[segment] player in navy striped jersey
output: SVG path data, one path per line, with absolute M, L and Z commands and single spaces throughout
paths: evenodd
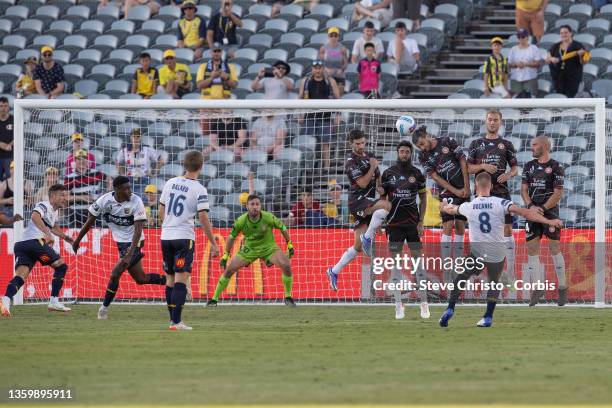
M 57 223 L 59 215 L 59 209 L 68 207 L 68 200 L 66 188 L 62 184 L 51 185 L 48 192 L 49 201 L 43 201 L 36 204 L 33 209 L 31 219 L 24 232 L 21 240 L 15 243 L 14 247 L 15 261 L 15 275 L 8 284 L 0 306 L 2 315 L 10 318 L 10 303 L 14 296 L 22 286 L 33 268 L 38 261 L 44 266 L 51 266 L 54 270 L 51 286 L 51 294 L 48 310 L 66 312 L 71 310 L 59 302 L 59 295 L 68 266 L 57 252 L 53 249 L 54 235 L 72 244 L 72 239 L 61 231 Z M 18 215 L 5 221 L 19 221 L 22 217 Z
M 527 209 L 515 205 L 512 201 L 491 195 L 492 181 L 489 172 L 482 172 L 475 177 L 477 197 L 471 201 L 457 206 L 443 202 L 441 210 L 450 214 L 462 214 L 468 219 L 469 225 L 470 255 L 462 262 L 466 270 L 456 276 L 448 307 L 441 317 L 439 322 L 442 327 L 448 326 L 449 320 L 453 317 L 456 303 L 462 291 L 460 285 L 464 284 L 474 275 L 479 275 L 486 266 L 489 282 L 498 282 L 503 268 L 506 255 L 506 248 L 504 234 L 505 215 L 513 214 L 554 227 L 560 227 L 562 223 L 559 219 L 549 220 L 542 215 L 534 207 Z M 477 323 L 477 327 L 491 327 L 493 314 L 500 291 L 491 287 L 487 293 L 487 307 L 483 318 Z
M 354 244 L 345 251 L 336 265 L 327 269 L 327 273 L 332 290 L 338 290 L 337 281 L 339 272 L 354 259 L 362 249 L 367 256 L 371 256 L 376 232 L 383 222 L 391 209 L 391 203 L 385 199 L 376 198 L 376 194 L 383 195 L 384 191 L 380 185 L 380 172 L 376 158 L 370 153 L 365 151 L 367 140 L 365 134 L 360 129 L 353 129 L 348 133 L 348 138 L 352 151 L 346 161 L 345 170 L 351 184 L 348 204 L 351 215 L 355 218 L 354 229 Z
M 422 254 L 422 245 L 419 237 L 423 234 L 423 221 L 427 205 L 426 180 L 421 171 L 412 164 L 413 145 L 408 141 L 404 140 L 397 145 L 397 163 L 384 171 L 381 181 L 383 188 L 388 199 L 392 204 L 392 208 L 387 218 L 387 225 L 385 229 L 388 237 L 390 251 L 393 257 L 397 254 L 401 253 L 405 242 L 408 244 L 412 258 L 419 258 Z M 426 291 L 418 291 L 421 302 L 421 318 L 430 318 L 427 295 Z M 396 305 L 396 319 L 404 319 L 404 308 L 399 291 L 393 291 Z M 416 275 L 417 284 L 426 279 L 426 273 L 420 265 L 417 270 L 412 272 Z M 392 272 L 394 280 L 401 279 L 402 275 L 400 271 L 395 268 Z M 420 201 L 417 207 L 417 195 Z
M 117 293 L 121 276 L 126 269 L 138 285 L 148 284 L 159 285 L 165 285 L 166 281 L 164 276 L 154 273 L 144 273 L 141 261 L 144 255 L 141 250 L 144 244 L 143 228 L 146 221 L 146 212 L 141 198 L 131 192 L 130 179 L 124 176 L 118 176 L 113 181 L 113 191 L 103 194 L 89 207 L 89 215 L 73 244 L 73 251 L 77 253 L 81 241 L 94 224 L 97 217 L 102 216 L 111 230 L 113 238 L 117 245 L 120 258 L 112 270 L 107 287 L 103 303 L 98 312 L 98 319 L 102 320 L 108 318 L 108 308 Z
M 538 136 L 532 140 L 531 146 L 534 159 L 526 164 L 523 168 L 521 194 L 525 204 L 529 207 L 535 207 L 546 219 L 554 219 L 559 217 L 559 209 L 558 204 L 563 194 L 564 170 L 558 162 L 550 157 L 550 140 L 545 136 Z M 543 267 L 540 261 L 540 247 L 542 235 L 548 238 L 549 251 L 552 257 L 554 266 L 558 279 L 558 306 L 566 305 L 568 292 L 565 273 L 565 262 L 560 247 L 561 230 L 536 222 L 528 221 L 525 226 L 528 255 L 528 268 L 532 281 L 544 281 Z M 535 306 L 544 293 L 540 290 L 535 290 L 531 292 L 530 306 Z
M 440 191 L 439 196 L 441 200 L 445 199 L 453 204 L 458 205 L 470 200 L 469 178 L 466 159 L 462 149 L 452 137 L 434 137 L 428 133 L 425 125 L 413 131 L 412 142 L 420 150 L 419 160 L 425 171 L 436 183 Z M 455 234 L 454 241 L 454 257 L 462 257 L 464 248 L 465 218 L 461 214 L 452 215 L 441 212 L 442 225 L 443 229 L 441 237 L 441 259 L 447 259 L 451 257 L 452 249 L 451 245 L 453 229 Z M 444 282 L 452 282 L 452 271 L 444 270 Z
M 185 175 L 168 180 L 165 184 L 160 199 L 160 205 L 159 210 L 162 221 L 161 245 L 163 260 L 163 267 L 167 277 L 166 290 L 166 298 L 171 320 L 169 330 L 193 330 L 190 326 L 185 325 L 182 321 L 182 310 L 187 294 L 188 277 L 191 272 L 194 255 L 194 218 L 197 214 L 205 234 L 210 241 L 212 257 L 217 257 L 218 249 L 208 216 L 209 206 L 209 200 L 207 190 L 197 180 L 203 165 L 204 157 L 200 151 L 189 151 L 184 158 Z
M 486 113 L 486 135 L 473 141 L 470 145 L 468 155 L 468 173 L 478 174 L 485 171 L 491 175 L 492 183 L 491 195 L 505 199 L 510 201 L 510 194 L 507 182 L 518 174 L 518 166 L 515 149 L 511 142 L 499 136 L 499 130 L 501 125 L 502 115 L 500 111 L 492 109 Z M 505 238 L 507 255 L 506 276 L 510 281 L 514 281 L 515 244 L 512 227 L 513 221 L 511 214 L 507 214 L 505 220 L 504 234 Z

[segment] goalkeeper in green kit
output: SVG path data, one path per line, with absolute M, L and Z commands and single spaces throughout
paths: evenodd
M 247 200 L 247 212 L 236 219 L 228 239 L 225 251 L 221 259 L 221 266 L 225 269 L 219 280 L 212 299 L 207 302 L 207 306 L 216 306 L 220 295 L 226 288 L 232 276 L 240 269 L 247 266 L 257 259 L 263 259 L 266 263 L 278 266 L 282 271 L 282 279 L 285 297 L 284 301 L 287 306 L 296 307 L 295 303 L 291 295 L 293 282 L 290 259 L 294 255 L 294 251 L 289 234 L 285 225 L 271 213 L 261 210 L 261 201 L 257 195 L 251 193 Z M 229 256 L 235 240 L 241 231 L 245 237 L 243 245 L 238 253 L 231 260 L 228 265 Z M 276 244 L 273 233 L 273 228 L 280 229 L 287 244 L 287 255 Z

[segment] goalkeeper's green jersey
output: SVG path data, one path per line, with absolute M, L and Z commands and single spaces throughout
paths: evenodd
M 261 215 L 258 220 L 254 221 L 249 218 L 248 213 L 242 215 L 236 219 L 232 230 L 230 234 L 231 238 L 236 238 L 241 231 L 244 236 L 244 245 L 252 249 L 256 249 L 269 246 L 276 246 L 273 230 L 275 228 L 282 230 L 286 230 L 285 225 L 276 217 L 272 213 L 265 211 L 261 211 Z

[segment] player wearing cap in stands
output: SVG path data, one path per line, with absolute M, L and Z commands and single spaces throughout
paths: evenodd
M 493 37 L 491 41 L 492 54 L 488 56 L 484 63 L 484 95 L 488 96 L 495 93 L 503 98 L 510 98 L 508 82 L 508 63 L 507 58 L 502 55 L 503 40 L 499 37 Z

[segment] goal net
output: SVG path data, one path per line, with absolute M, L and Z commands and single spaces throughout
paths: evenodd
M 275 101 L 16 101 L 16 190 L 15 210 L 29 220 L 35 202 L 46 199 L 46 187 L 55 182 L 63 183 L 71 190 L 69 208 L 61 210 L 60 225 L 74 237 L 87 217 L 87 207 L 97 196 L 111 189 L 112 178 L 121 173 L 130 176 L 134 193 L 142 197 L 148 209 L 143 265 L 146 273 L 161 273 L 160 227 L 156 202 L 167 179 L 182 174 L 182 158 L 191 148 L 204 152 L 206 159 L 200 179 L 209 192 L 211 208 L 209 215 L 222 251 L 235 218 L 246 211 L 240 196 L 252 191 L 262 197 L 262 206 L 287 224 L 296 252 L 291 262 L 294 278 L 293 297 L 299 301 L 371 303 L 392 302 L 394 292 L 380 284 L 393 280 L 389 268 L 375 268 L 378 258 L 389 256 L 385 231 L 378 231 L 373 258 L 360 255 L 340 272 L 337 291 L 331 290 L 326 272 L 354 242 L 353 221 L 348 209 L 349 181 L 343 168 L 352 148 L 347 141 L 347 131 L 358 127 L 368 135 L 367 150 L 376 155 L 382 172 L 397 161 L 396 145 L 401 139 L 394 125 L 401 114 L 410 115 L 434 137 L 451 136 L 466 151 L 472 140 L 486 134 L 485 116 L 488 108 L 499 108 L 503 116 L 499 135 L 513 143 L 520 172 L 508 182 L 513 202 L 523 205 L 520 195 L 522 167 L 532 159 L 531 142 L 536 135 L 546 134 L 552 140 L 552 157 L 565 168 L 564 192 L 560 204 L 560 217 L 565 223 L 561 238 L 570 303 L 603 305 L 612 302 L 612 263 L 609 256 L 612 234 L 612 144 L 601 100 L 499 100 Z M 109 274 L 120 255 L 103 219 L 87 235 L 77 256 L 66 242 L 55 242 L 55 248 L 69 265 L 61 297 L 78 301 L 98 301 L 103 297 Z M 278 302 L 285 296 L 280 271 L 261 260 L 238 272 L 220 300 L 227 302 Z M 191 286 L 193 302 L 204 302 L 212 296 L 222 270 L 202 231 L 198 228 Z M 440 257 L 439 191 L 430 177 L 426 181 L 428 200 L 423 249 L 425 257 Z M 137 285 L 126 271 L 115 300 L 129 302 L 161 301 L 164 297 L 163 286 Z M 35 302 L 49 298 L 50 269 L 36 266 L 23 289 L 23 302 Z M 528 281 L 524 220 L 514 219 L 516 251 L 513 280 Z M 530 292 L 511 286 L 502 291 L 503 302 L 526 303 Z M 557 283 L 557 276 L 544 239 L 540 257 L 548 281 Z M 428 282 L 445 283 L 444 269 L 434 264 L 425 270 Z M 431 302 L 446 301 L 447 289 L 431 284 L 427 293 Z M 463 302 L 483 302 L 486 290 L 466 290 Z M 407 301 L 418 301 L 416 290 L 401 293 Z M 546 291 L 546 302 L 556 302 L 557 290 Z M 16 224 L 13 240 L 20 239 L 24 226 Z M 278 247 L 285 249 L 284 241 L 277 230 Z M 467 232 L 464 252 L 453 257 L 468 254 Z M 421 169 L 416 151 L 412 162 Z M 405 271 L 406 281 L 415 277 Z M 240 238 L 233 252 L 240 248 Z

